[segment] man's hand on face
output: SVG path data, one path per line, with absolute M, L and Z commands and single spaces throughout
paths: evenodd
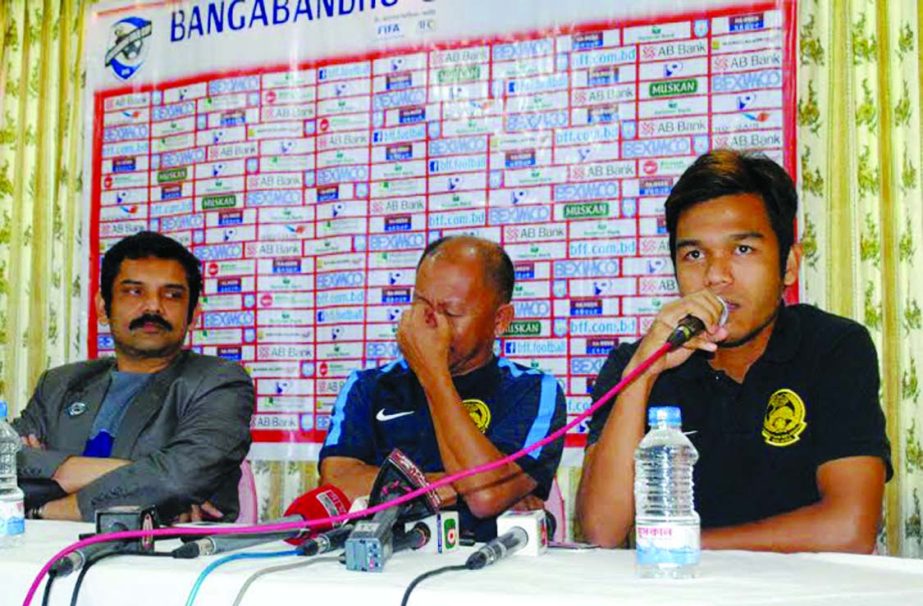
M 416 301 L 401 314 L 397 332 L 397 341 L 403 356 L 414 373 L 421 378 L 449 372 L 448 356 L 451 343 L 451 328 L 446 317 L 427 303 L 420 301 Z

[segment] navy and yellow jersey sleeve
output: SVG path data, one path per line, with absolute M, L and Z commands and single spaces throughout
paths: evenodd
M 357 371 L 350 374 L 335 402 L 327 435 L 319 456 L 318 463 L 331 456 L 355 458 L 369 464 L 375 464 L 374 435 L 371 421 L 373 417 L 372 404 L 372 394 L 379 370 Z
M 592 400 L 594 404 L 621 380 L 624 371 L 639 344 L 637 343 L 619 345 L 611 350 L 594 384 L 592 394 Z M 590 419 L 587 446 L 591 446 L 598 440 L 607 421 L 614 402 L 614 398 L 596 411 Z
M 485 435 L 502 452 L 509 454 L 541 440 L 564 425 L 566 421 L 566 403 L 561 386 L 553 376 L 533 369 L 529 369 L 501 358 L 498 364 L 503 375 L 501 395 L 507 404 L 502 418 L 488 428 Z M 563 450 L 563 437 L 551 443 L 538 448 L 519 459 L 516 463 L 538 483 L 534 494 L 543 500 L 548 497 Z

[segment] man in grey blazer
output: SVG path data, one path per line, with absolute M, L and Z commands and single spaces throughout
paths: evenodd
M 198 259 L 178 242 L 158 233 L 142 232 L 117 242 L 103 257 L 100 286 L 95 302 L 99 318 L 110 325 L 116 357 L 71 364 L 45 371 L 21 416 L 12 423 L 25 443 L 18 460 L 19 480 L 54 481 L 65 495 L 31 511 L 32 516 L 53 519 L 92 520 L 97 509 L 117 505 L 157 505 L 165 522 L 186 513 L 234 521 L 239 509 L 237 489 L 241 464 L 250 446 L 249 423 L 255 402 L 252 380 L 240 366 L 216 357 L 200 355 L 181 349 L 188 331 L 196 324 L 202 281 Z

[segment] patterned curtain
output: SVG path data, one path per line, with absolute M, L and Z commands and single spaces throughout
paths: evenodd
M 920 181 L 921 155 L 921 59 L 919 34 L 923 26 L 923 16 L 916 0 L 803 0 L 800 6 L 799 41 L 798 147 L 803 209 L 801 230 L 806 253 L 803 282 L 805 300 L 867 325 L 878 348 L 882 378 L 881 401 L 887 417 L 895 475 L 888 487 L 879 550 L 896 555 L 923 557 L 920 498 L 923 494 L 923 413 L 918 374 L 923 368 L 923 276 L 912 271 L 915 264 L 923 267 L 920 248 L 923 237 L 923 210 Z
M 0 5 L 0 30 L 3 36 L 0 52 L 0 396 L 10 401 L 12 416 L 24 406 L 42 370 L 79 357 L 84 348 L 80 318 L 85 316 L 81 299 L 80 265 L 86 256 L 82 249 L 82 130 L 83 78 L 82 69 L 83 1 L 1 0 Z

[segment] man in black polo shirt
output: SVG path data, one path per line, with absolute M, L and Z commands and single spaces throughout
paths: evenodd
M 712 549 L 869 552 L 874 548 L 885 481 L 891 476 L 890 450 L 878 397 L 879 379 L 875 348 L 865 327 L 806 305 L 784 306 L 782 291 L 796 281 L 802 250 L 793 237 L 798 194 L 784 169 L 765 157 L 722 150 L 701 156 L 680 178 L 666 201 L 666 221 L 681 299 L 663 306 L 647 334 L 638 342 L 613 349 L 594 386 L 594 401 L 663 344 L 676 324 L 688 314 L 704 320 L 707 330 L 655 364 L 593 417 L 576 509 L 588 539 L 607 547 L 623 544 L 633 524 L 633 454 L 646 429 L 646 411 L 649 406 L 674 405 L 681 407 L 683 427 L 701 455 L 694 471 L 696 507 L 702 521 L 702 547 Z M 725 325 L 718 325 L 724 304 L 729 312 Z
M 380 368 L 354 372 L 343 387 L 334 406 L 330 428 L 319 458 L 321 481 L 338 486 L 352 499 L 369 493 L 379 467 L 393 448 L 399 448 L 424 471 L 430 481 L 455 472 L 492 462 L 541 439 L 565 424 L 566 409 L 563 391 L 552 376 L 493 355 L 494 340 L 505 333 L 513 317 L 512 295 L 515 277 L 512 262 L 499 245 L 482 239 L 458 235 L 430 243 L 418 263 L 413 304 L 403 312 L 396 337 L 404 358 Z M 482 542 L 496 536 L 496 516 L 517 503 L 529 508 L 539 507 L 548 494 L 563 450 L 560 439 L 498 469 L 460 480 L 439 490 L 444 505 L 458 504 L 461 532 Z

